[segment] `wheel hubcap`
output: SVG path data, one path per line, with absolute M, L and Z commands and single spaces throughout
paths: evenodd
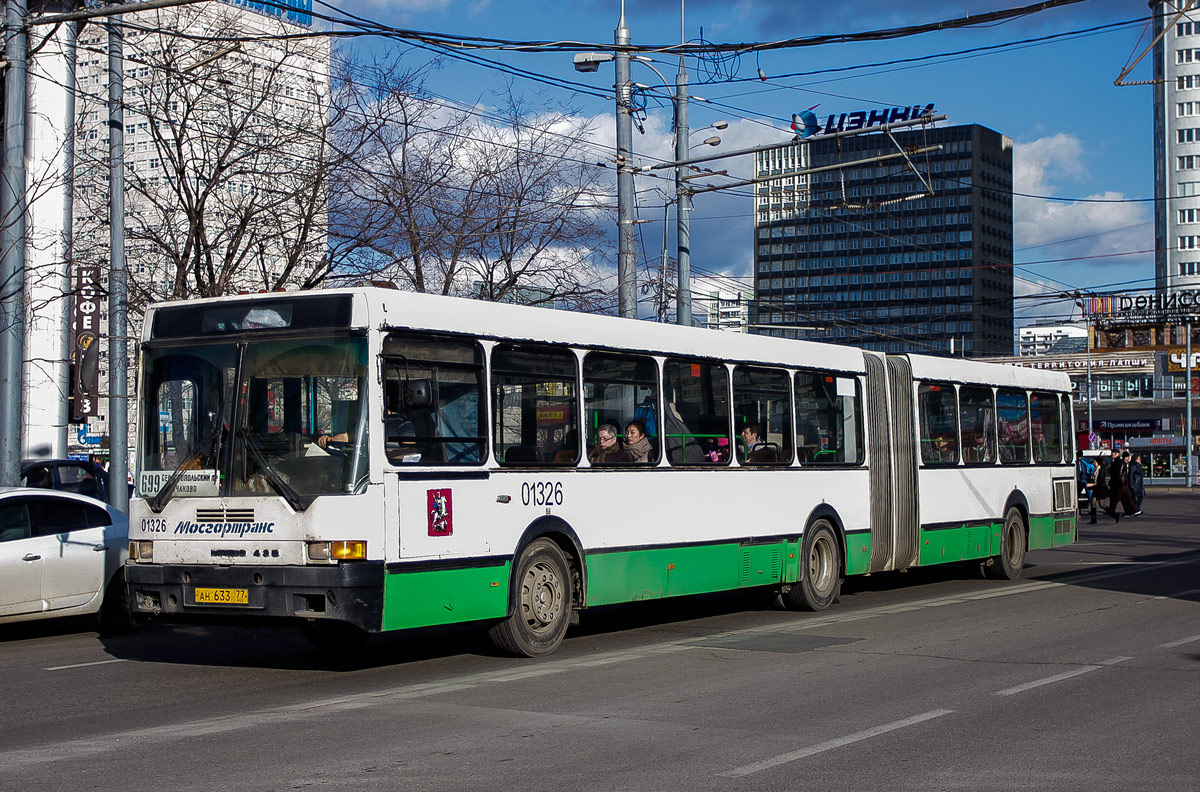
M 822 537 L 814 543 L 810 551 L 808 562 L 808 573 L 812 588 L 817 592 L 822 594 L 828 590 L 832 576 L 831 551 L 827 541 Z
M 563 599 L 562 583 L 552 567 L 542 562 L 532 566 L 527 575 L 522 598 L 528 624 L 534 629 L 542 629 L 555 622 L 562 607 Z

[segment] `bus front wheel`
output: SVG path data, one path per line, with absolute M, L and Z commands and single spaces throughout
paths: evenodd
M 1005 516 L 1001 538 L 1001 551 L 999 556 L 990 559 L 984 571 L 987 577 L 998 580 L 1017 580 L 1022 573 L 1026 549 L 1026 527 L 1020 510 L 1015 506 L 1009 508 Z
M 546 538 L 539 538 L 532 542 L 521 555 L 515 569 L 513 606 L 511 615 L 489 629 L 489 636 L 496 646 L 506 652 L 517 656 L 536 657 L 553 653 L 561 643 L 570 621 L 572 597 L 572 580 L 567 560 L 558 545 Z
M 800 580 L 783 595 L 783 601 L 789 608 L 816 611 L 824 610 L 837 599 L 840 592 L 841 578 L 840 552 L 834 529 L 827 519 L 818 519 L 805 531 L 801 559 L 802 566 Z

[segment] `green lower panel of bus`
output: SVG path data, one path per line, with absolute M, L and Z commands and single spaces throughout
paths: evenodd
M 712 592 L 796 581 L 799 571 L 797 542 L 781 540 L 777 542 L 747 545 L 735 543 L 633 550 L 590 554 L 587 559 L 588 579 L 587 604 L 591 606 Z
M 503 618 L 507 612 L 508 585 L 511 563 L 500 565 L 454 569 L 410 572 L 388 572 L 385 577 L 383 630 L 394 630 L 488 619 Z
M 958 527 L 942 528 L 921 531 L 919 562 L 920 566 L 992 557 L 1000 554 L 1002 545 L 1002 522 L 981 524 L 964 524 Z M 1075 519 L 1073 515 L 1035 516 L 1030 519 L 1028 541 L 1028 550 L 1046 549 L 1072 543 L 1075 539 Z
M 869 533 L 854 533 L 846 536 L 846 575 L 864 574 L 870 571 L 871 537 Z
M 933 530 L 922 530 L 920 534 L 920 549 L 918 562 L 921 566 L 990 557 L 999 553 L 1000 532 L 1001 524 L 997 523 L 967 524 L 957 527 L 943 527 Z
M 1042 517 L 1034 517 L 1030 519 L 1029 549 L 1047 549 L 1073 543 L 1076 537 L 1076 522 L 1077 518 L 1074 512 Z

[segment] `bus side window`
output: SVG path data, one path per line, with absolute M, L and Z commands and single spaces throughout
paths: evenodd
M 667 395 L 664 410 L 663 436 L 667 447 L 668 461 L 673 465 L 728 465 L 731 455 L 730 432 L 729 385 L 728 371 L 723 364 L 707 361 L 668 359 L 664 365 L 664 384 Z
M 967 464 L 994 464 L 996 460 L 995 411 L 992 389 L 988 387 L 963 385 L 959 390 L 960 412 L 960 421 L 963 461 Z
M 558 454 L 572 442 L 568 432 L 577 425 L 578 405 L 576 379 L 576 358 L 569 348 L 544 345 L 500 344 L 492 351 L 491 384 L 493 395 L 493 447 L 495 455 L 502 465 L 574 465 L 578 457 L 578 447 L 568 454 Z
M 1002 464 L 1026 464 L 1030 461 L 1029 438 L 1029 416 L 1027 405 L 1026 394 L 1022 391 L 1007 389 L 999 389 L 997 396 L 997 405 L 1000 460 Z
M 860 385 L 856 377 L 817 371 L 800 371 L 795 374 L 796 437 L 797 453 L 801 465 L 860 464 L 863 459 L 863 438 L 861 426 L 861 402 Z
M 593 465 L 657 464 L 661 451 L 657 398 L 658 390 L 658 372 L 654 360 L 650 357 L 599 352 L 591 352 L 584 359 L 583 370 L 584 416 L 589 463 Z M 635 421 L 644 426 L 649 448 L 623 449 L 625 429 Z M 610 430 L 601 431 L 602 426 L 611 426 L 619 438 L 616 444 L 599 442 L 601 434 L 608 435 Z
M 791 426 L 789 375 L 786 371 L 740 365 L 734 369 L 733 386 L 739 463 L 746 465 L 788 465 L 792 459 L 792 443 L 795 436 Z M 757 442 L 753 448 L 747 446 L 743 434 L 747 427 L 758 428 Z
M 390 464 L 451 465 L 480 465 L 486 456 L 483 402 L 483 352 L 478 344 L 470 340 L 394 332 L 385 337 L 383 348 L 384 368 L 384 424 L 386 457 Z
M 957 464 L 958 460 L 958 422 L 956 393 L 953 385 L 948 383 L 920 383 L 918 391 L 919 434 L 922 462 L 927 465 Z
M 1031 395 L 1030 414 L 1031 437 L 1034 462 L 1055 464 L 1063 462 L 1063 452 L 1061 417 L 1061 411 L 1058 396 L 1050 393 L 1035 392 Z

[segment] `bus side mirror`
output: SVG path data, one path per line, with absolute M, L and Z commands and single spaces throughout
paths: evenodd
M 428 409 L 432 403 L 432 387 L 430 379 L 416 379 L 403 382 L 403 410 L 419 410 Z

